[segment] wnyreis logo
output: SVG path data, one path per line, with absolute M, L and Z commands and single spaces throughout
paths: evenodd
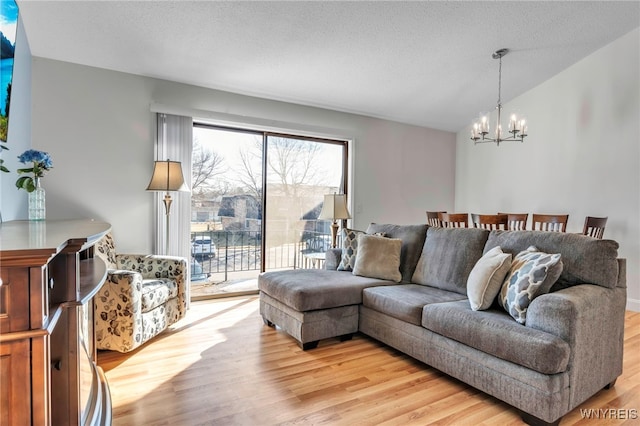
M 638 409 L 580 409 L 581 418 L 586 419 L 598 420 L 596 419 L 605 420 L 609 420 L 613 419 L 622 420 L 631 420 L 638 419 Z

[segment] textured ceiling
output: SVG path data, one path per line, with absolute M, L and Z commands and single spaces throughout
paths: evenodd
M 459 131 L 481 112 L 494 108 L 497 98 L 497 61 L 490 58 L 493 51 L 505 47 L 512 51 L 503 60 L 503 102 L 509 101 L 640 25 L 640 2 L 593 2 L 339 2 L 101 1 L 17 1 L 32 55 L 240 93 L 383 118 L 450 131 Z

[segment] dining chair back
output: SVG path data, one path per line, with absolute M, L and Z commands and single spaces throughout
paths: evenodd
M 508 224 L 508 216 L 505 214 L 492 214 L 488 215 L 482 214 L 471 214 L 471 222 L 474 228 L 478 228 L 490 230 L 507 230 Z
M 525 230 L 526 228 L 528 217 L 528 213 L 521 213 L 516 214 L 512 213 L 497 213 L 500 214 L 507 214 L 507 220 L 508 224 L 507 229 L 510 230 Z
M 426 211 L 427 219 L 427 223 L 429 226 L 436 227 L 442 227 L 442 223 L 441 216 L 442 213 L 447 213 L 444 211 Z
M 468 213 L 441 213 L 442 226 L 446 228 L 468 228 Z
M 602 239 L 605 228 L 607 221 L 608 217 L 598 217 L 586 216 L 583 229 L 583 235 L 587 235 L 595 238 Z
M 537 230 L 559 232 L 566 232 L 566 227 L 568 220 L 569 215 L 559 215 L 537 214 L 532 214 L 532 229 Z

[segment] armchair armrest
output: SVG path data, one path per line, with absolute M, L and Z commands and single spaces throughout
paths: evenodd
M 138 346 L 142 340 L 143 327 L 140 321 L 135 320 L 139 315 L 141 309 L 142 285 L 143 279 L 141 274 L 137 272 L 120 270 L 109 270 L 105 283 L 94 298 L 94 306 L 96 318 L 95 323 L 96 340 L 100 349 L 111 349 L 126 352 Z
M 548 332 L 561 338 L 569 343 L 571 351 L 568 366 L 571 390 L 570 408 L 573 408 L 616 379 L 622 371 L 624 319 L 626 300 L 626 287 L 617 287 L 612 289 L 590 284 L 581 284 L 540 296 L 533 300 L 527 311 L 526 326 Z
M 141 273 L 144 279 L 153 278 L 171 278 L 178 279 L 182 277 L 186 281 L 187 262 L 186 259 L 176 256 L 152 255 L 124 254 L 116 254 L 117 267 L 124 270 L 135 271 Z

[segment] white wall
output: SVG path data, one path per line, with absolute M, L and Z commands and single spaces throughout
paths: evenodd
M 88 217 L 110 222 L 120 250 L 128 252 L 150 251 L 152 246 L 152 193 L 144 192 L 152 172 L 155 119 L 150 106 L 160 105 L 169 110 L 186 111 L 198 110 L 206 117 L 233 117 L 241 122 L 267 124 L 276 127 L 291 127 L 297 130 L 353 139 L 353 227 L 364 229 L 370 222 L 425 223 L 425 210 L 432 208 L 452 209 L 454 197 L 455 134 L 355 115 L 244 96 L 160 80 L 35 57 L 32 63 L 33 147 L 51 152 L 55 168 L 46 175 L 43 184 L 47 191 L 47 219 Z
M 585 216 L 609 216 L 605 236 L 620 243 L 619 255 L 628 259 L 628 309 L 640 311 L 640 70 L 640 30 L 636 29 L 505 105 L 505 112 L 518 111 L 527 115 L 530 135 L 524 143 L 508 142 L 497 147 L 493 144 L 474 145 L 469 139 L 470 127 L 457 133 L 455 210 L 476 213 L 494 213 L 500 211 L 538 213 L 569 213 L 568 232 L 581 232 Z
M 10 109 L 9 130 L 7 138 L 7 146 L 9 150 L 2 153 L 4 164 L 10 171 L 10 173 L 0 173 L 0 211 L 4 222 L 27 217 L 27 199 L 26 192 L 15 187 L 15 182 L 17 178 L 16 169 L 23 166 L 16 157 L 31 147 L 31 54 L 27 38 L 23 28 L 22 20 L 19 18 L 16 37 L 16 49 L 14 59 L 14 68 L 12 82 L 12 93 Z

